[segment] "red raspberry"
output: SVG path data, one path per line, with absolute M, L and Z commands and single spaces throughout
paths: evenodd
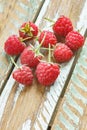
M 58 76 L 60 72 L 59 68 L 57 64 L 42 62 L 40 62 L 37 67 L 36 70 L 36 75 L 39 82 L 40 83 L 43 85 L 48 86 L 54 83 Z
M 35 53 L 30 46 L 26 48 L 25 48 L 21 55 L 20 59 L 22 64 L 24 64 L 28 65 L 28 66 L 33 68 L 37 66 L 37 65 L 40 61 L 40 60 L 42 57 L 38 55 L 39 56 L 35 56 Z
M 30 68 L 26 66 L 21 66 L 23 67 L 19 68 L 13 72 L 13 78 L 18 82 L 25 85 L 31 85 L 33 81 L 33 76 L 32 72 Z
M 49 47 L 49 44 L 52 46 L 52 45 L 55 45 L 57 43 L 57 40 L 53 32 L 50 32 L 50 31 L 43 31 L 43 32 L 42 31 L 39 38 L 39 41 L 41 43 L 42 40 L 43 40 L 43 38 L 44 38 L 43 44 L 42 45 L 44 47 L 48 48 Z M 44 38 L 45 37 L 45 38 Z
M 73 30 L 73 26 L 71 20 L 68 18 L 64 16 L 62 16 L 54 23 L 53 28 L 54 33 L 58 36 L 61 36 L 65 37 L 69 32 Z
M 31 37 L 27 40 L 30 40 L 34 38 L 34 37 L 38 35 L 38 27 L 32 22 L 26 22 L 22 24 L 19 30 L 19 33 L 20 37 L 25 38 Z
M 68 46 L 62 43 L 61 43 L 58 45 L 57 46 L 54 50 L 54 53 L 53 54 L 56 61 L 60 63 L 66 62 L 70 60 L 72 58 L 73 54 L 73 53 Z
M 83 46 L 84 42 L 84 38 L 80 33 L 76 31 L 73 31 L 69 33 L 68 34 L 66 37 L 66 44 L 72 51 L 76 51 L 77 50 L 81 47 Z
M 22 42 L 20 40 L 18 36 L 14 35 L 13 35 L 9 37 L 6 41 L 4 45 L 4 49 L 7 54 L 10 55 L 18 55 L 19 54 L 25 49 L 26 45 Z

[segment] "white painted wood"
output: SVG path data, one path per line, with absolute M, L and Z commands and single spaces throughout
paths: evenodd
M 24 122 L 21 130 L 30 130 L 31 126 L 31 120 L 29 119 Z
M 52 127 L 52 130 L 54 130 L 55 127 L 55 130 L 60 130 L 58 129 L 57 129 L 57 125 L 60 129 L 64 129 L 65 126 L 66 130 L 74 129 L 75 130 L 87 130 L 87 124 L 86 126 L 87 120 L 86 122 L 87 116 L 86 118 L 87 110 L 87 83 L 86 85 L 87 81 L 87 56 L 86 58 L 87 52 L 87 39 L 86 37 L 85 43 L 80 54 L 80 58 L 79 56 L 78 61 L 76 65 L 70 80 L 70 82 L 67 88 L 67 92 L 66 90 L 65 95 L 63 99 L 60 107 L 59 108 L 57 114 L 56 112 L 56 116 Z M 68 122 L 68 127 L 67 125 Z M 80 76 L 80 80 L 79 78 Z
M 11 74 L 6 85 L 1 95 L 0 100 L 0 107 L 1 105 L 0 110 L 0 121 L 3 115 L 6 104 L 6 103 L 11 92 L 13 86 L 15 82 L 15 81 L 12 77 L 12 76 Z M 36 20 L 35 24 L 39 25 L 40 23 L 40 19 L 42 19 L 42 18 L 44 14 L 47 9 L 47 7 L 49 4 L 50 0 L 47 0 L 44 4 L 39 15 L 37 20 Z M 18 88 L 15 95 L 13 104 L 16 105 L 17 100 L 22 90 L 21 87 L 18 87 Z M 20 62 L 19 58 L 17 64 L 19 64 L 19 60 Z M 16 70 L 16 67 L 15 67 L 13 71 Z M 43 15 L 42 14 L 43 11 Z
M 51 118 L 54 111 L 56 105 L 58 101 L 60 95 L 64 87 L 65 82 L 72 66 L 73 62 L 75 58 L 74 56 L 69 63 L 63 64 L 62 65 L 61 71 L 59 76 L 57 80 L 56 81 L 53 86 L 51 86 L 49 91 L 46 92 L 47 98 L 41 105 L 42 106 L 41 109 L 39 109 L 36 120 L 34 124 L 34 128 L 35 127 L 35 123 L 36 124 L 39 117 L 41 117 L 42 113 L 43 113 L 44 116 L 46 112 L 45 110 L 44 112 L 44 107 L 46 111 L 47 109 L 47 113 L 48 111 L 50 115 L 50 118 L 49 117 L 49 116 L 45 116 L 46 120 L 47 120 L 49 119 L 49 121 L 46 122 L 50 122 L 50 120 Z M 77 29 L 81 29 L 81 27 L 83 27 L 80 33 L 81 33 L 83 36 L 86 30 L 87 25 L 85 24 L 85 26 L 83 26 L 83 20 L 84 22 L 85 23 L 87 23 L 87 12 L 86 14 L 87 10 L 86 12 L 87 8 L 87 2 L 86 0 L 85 5 L 80 16 L 80 19 L 78 23 L 77 24 Z M 52 99 L 53 97 L 54 103 L 52 104 L 51 105 L 53 105 L 52 108 L 50 108 L 50 103 Z M 44 130 L 46 130 L 48 126 L 48 123 L 47 126 Z M 44 122 L 44 117 L 43 120 Z M 43 128 L 43 123 L 42 126 Z M 56 86 L 56 90 L 55 88 Z M 35 130 L 37 130 L 36 128 Z M 41 128 L 40 130 L 42 130 Z M 48 96 L 49 95 L 51 96 Z
M 39 24 L 41 24 L 43 17 L 47 10 L 48 5 L 49 7 L 50 0 L 46 0 L 39 14 L 35 23 L 38 27 Z
M 16 81 L 12 78 L 12 74 L 9 79 L 3 92 L 1 95 L 0 100 L 0 107 L 1 105 L 0 110 L 0 120 L 1 120 L 4 110 L 4 109 L 6 105 L 6 103 L 12 88 L 15 82 Z
M 0 97 L 0 122 L 3 115 L 4 111 L 8 98 L 15 83 L 15 81 L 12 77 L 12 74 L 11 74 L 2 93 Z M 21 19 L 21 23 L 22 22 L 26 22 L 24 21 L 29 20 L 29 18 L 33 19 L 33 17 L 28 15 L 30 15 L 29 11 L 28 13 L 29 9 L 32 15 L 32 10 L 33 8 L 34 13 L 33 11 L 34 14 L 36 10 L 35 11 L 35 5 L 34 7 L 31 5 L 35 4 L 34 5 L 38 2 L 34 0 L 35 1 L 30 1 L 29 5 L 27 6 L 28 5 L 26 5 L 22 2 L 18 1 L 18 3 L 17 3 L 19 7 L 23 9 L 25 11 L 27 11 L 27 13 L 25 14 L 22 13 L 22 16 L 21 13 L 19 10 L 17 10 L 14 12 L 18 17 L 18 19 Z M 19 84 L 19 87 L 18 87 L 14 97 L 13 104 L 13 109 L 14 109 L 19 96 L 24 87 L 23 85 Z M 17 26 L 17 30 L 18 29 L 20 24 L 19 22 L 20 20 L 18 21 L 14 20 L 14 19 L 15 18 L 12 19 L 11 18 L 9 23 L 7 24 L 10 25 L 10 22 L 13 22 L 11 23 L 16 25 L 14 26 Z M 7 75 L 7 74 L 11 68 L 12 64 L 10 62 L 9 65 L 6 71 L 5 75 Z M 4 78 L 0 84 L 0 86 L 2 86 L 4 82 Z M 9 31 L 9 27 L 10 26 L 6 26 L 6 27 L 8 31 L 9 33 L 10 29 Z M 9 35 L 11 35 L 13 32 L 12 32 L 14 28 L 13 27 Z M 16 67 L 14 67 L 13 71 L 16 70 Z M 36 5 L 36 9 L 38 8 L 38 5 Z M 18 65 L 19 63 L 19 58 L 17 63 Z M 27 7 L 30 6 L 32 6 L 32 8 L 31 8 Z M 39 0 L 42 2 L 43 2 L 43 0 Z M 15 34 L 17 32 L 15 31 L 14 31 Z M 24 14 L 24 18 L 23 20 L 23 16 Z M 6 34 L 7 32 L 7 31 L 5 32 Z M 39 2 L 38 4 L 40 4 Z M 14 21 L 11 21 L 11 20 L 12 20 Z M 17 11 L 19 12 L 16 12 Z M 4 35 L 5 37 L 5 34 Z
M 42 130 L 46 130 L 47 128 L 53 113 L 56 105 L 58 101 L 60 95 L 64 87 L 65 82 L 69 73 L 74 60 L 74 57 L 73 57 L 70 62 L 66 63 L 67 64 L 62 64 L 61 72 L 58 78 L 54 84 L 54 85 L 51 86 L 49 90 L 46 90 L 45 95 L 46 95 L 46 99 L 45 99 L 44 103 L 42 103 L 39 110 L 37 114 L 36 121 L 35 119 L 34 126 L 35 130 L 39 130 L 39 125 L 38 127 L 39 123 L 41 125 L 40 130 L 41 130 L 42 127 Z M 10 77 L 0 98 L 0 120 L 1 120 L 4 110 L 7 101 L 10 93 L 15 82 L 12 77 L 12 74 Z M 45 9 L 46 10 L 48 5 L 49 5 L 50 0 L 46 0 L 46 2 L 45 2 L 41 11 L 42 12 L 45 13 Z M 37 20 L 36 23 L 37 24 L 39 25 L 42 18 L 44 14 L 42 16 L 40 12 L 40 15 L 39 15 Z M 30 128 L 29 123 L 31 123 L 31 122 L 30 120 L 27 124 L 26 122 L 26 120 L 23 125 L 23 130 L 26 123 L 26 128 Z M 17 91 L 16 98 L 14 99 L 15 103 L 16 104 L 19 94 L 20 96 L 20 91 Z M 79 23 L 79 28 L 83 26 L 82 25 L 81 18 L 79 22 L 78 25 Z M 83 28 L 81 33 L 84 34 L 86 28 L 85 27 Z M 57 16 L 55 16 L 57 19 L 58 13 L 57 11 Z M 85 15 L 83 14 L 85 13 L 81 14 L 81 15 Z M 48 26 L 48 25 L 49 24 L 45 25 Z M 83 11 L 84 13 L 84 8 Z M 52 103 L 51 101 L 52 99 Z

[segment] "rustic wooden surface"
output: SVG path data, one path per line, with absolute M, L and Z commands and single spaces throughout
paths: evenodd
M 56 107 L 57 112 L 54 113 L 54 115 L 55 115 L 50 124 L 52 130 L 70 130 L 70 129 L 74 130 L 78 129 L 79 130 L 87 130 L 87 56 L 86 58 L 87 52 L 86 50 L 87 46 L 87 30 L 85 35 L 86 39 L 85 44 L 81 52 L 78 60 L 73 73 L 70 81 L 66 91 L 64 94 L 64 97 L 60 100 L 60 104 Z M 82 18 L 83 24 L 87 29 L 87 27 L 86 23 L 87 21 L 87 17 L 86 13 L 87 9 L 87 1 L 86 1 L 80 17 L 81 20 Z
M 87 130 L 87 56 L 86 58 L 87 52 L 86 50 L 87 46 L 87 40 L 86 38 L 85 44 L 83 48 L 77 63 L 76 65 L 73 73 L 71 79 L 67 88 L 67 90 L 63 99 L 62 100 L 62 101 L 57 111 L 58 111 L 56 115 L 55 119 L 53 123 L 52 130 L 71 130 L 69 129 L 74 130 L 78 129 L 81 130 Z
M 29 129 L 42 130 L 46 130 L 48 126 L 50 120 L 54 111 L 56 104 L 60 96 L 61 92 L 62 91 L 66 80 L 72 66 L 74 59 L 74 57 L 68 64 L 64 64 L 62 65 L 61 74 L 60 76 L 54 85 L 47 89 L 40 85 L 34 80 L 34 82 L 32 86 L 30 87 L 26 87 L 22 92 L 21 90 L 22 86 L 17 84 L 12 78 L 11 76 L 10 76 L 4 89 L 1 95 L 0 102 L 0 122 L 0 130 L 12 130 L 10 129 L 17 130 L 21 130 L 19 129 L 25 130 Z M 44 17 L 48 17 L 52 19 L 57 19 L 61 13 L 62 14 L 63 14 L 70 17 L 73 22 L 74 25 L 76 26 L 77 21 L 79 20 L 79 16 L 84 4 L 85 0 L 77 0 L 79 1 L 71 0 L 46 0 L 44 3 L 39 15 L 36 21 L 36 23 L 41 29 L 45 28 L 45 29 L 49 27 L 49 23 L 43 20 Z M 3 36 L 4 35 L 6 35 L 6 33 L 3 32 Z M 2 41 L 3 39 L 4 36 L 2 37 Z M 79 6 L 78 5 L 78 3 L 80 3 Z M 82 26 L 81 24 L 80 27 Z
M 1 91 L 8 78 L 12 68 L 12 64 L 10 62 L 9 64 L 9 59 L 5 54 L 3 48 L 4 43 L 8 36 L 10 36 L 12 34 L 18 34 L 18 29 L 23 22 L 31 20 L 29 21 L 35 21 L 36 18 L 44 0 L 29 0 L 31 1 L 25 0 L 12 0 L 14 1 L 8 0 L 9 1 L 5 0 L 0 0 L 0 91 Z

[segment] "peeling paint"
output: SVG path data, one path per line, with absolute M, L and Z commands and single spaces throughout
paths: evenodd
M 23 123 L 22 128 L 21 130 L 30 130 L 31 126 L 31 120 L 29 119 L 27 120 Z
M 40 24 L 44 15 L 49 4 L 50 0 L 46 0 L 39 14 L 39 16 L 38 16 L 36 21 L 35 24 L 38 25 Z
M 69 106 L 68 108 L 68 106 L 65 102 L 63 105 L 63 110 L 72 121 L 73 119 L 73 121 L 77 126 L 79 123 L 79 118 L 76 114 L 72 112 L 72 109 L 71 111 Z
M 67 119 L 63 116 L 62 112 L 59 116 L 59 118 L 62 123 L 67 129 L 68 130 L 75 130 L 75 127 L 68 122 L 70 121 L 66 120 Z
M 40 114 L 38 116 L 37 114 L 37 119 L 41 125 L 42 129 L 45 130 L 43 129 L 48 127 L 47 126 L 50 120 L 56 104 L 58 100 L 62 90 L 64 86 L 65 81 L 67 77 L 67 75 L 68 75 L 71 68 L 71 66 L 73 62 L 74 58 L 72 58 L 72 60 L 67 64 L 65 65 L 64 63 L 64 66 L 62 65 L 61 73 L 57 80 L 54 84 L 53 86 L 52 85 L 49 91 L 47 91 L 46 95 L 47 93 L 47 98 L 45 102 L 44 101 L 44 105 Z M 0 106 L 3 106 L 0 108 L 1 116 L 0 114 L 0 119 L 1 119 L 6 103 L 9 95 L 11 91 L 12 87 L 14 83 L 13 79 L 11 78 L 10 77 L 9 82 L 7 82 L 6 88 L 2 94 L 2 97 L 0 99 Z M 76 103 L 75 102 L 71 97 L 71 95 L 69 95 L 67 96 L 68 102 L 68 103 L 72 105 L 73 107 L 74 105 L 76 110 L 77 109 L 82 116 L 83 114 L 83 109 Z M 38 15 L 38 19 L 36 23 L 36 24 L 40 24 L 41 21 L 43 16 L 44 16 L 45 12 L 45 11 L 47 8 L 49 4 L 50 0 L 47 0 L 44 5 L 42 10 L 41 11 L 39 17 Z M 70 123 L 65 120 L 65 117 L 64 119 L 62 115 L 60 118 L 60 119 L 63 124 L 64 124 L 67 129 L 71 129 L 74 130 L 74 128 Z M 31 120 L 29 119 L 25 121 L 22 126 L 22 130 L 29 130 L 31 127 Z M 16 102 L 21 91 L 20 89 L 19 89 L 16 94 L 15 99 L 14 97 L 14 102 Z M 47 121 L 47 124 L 45 121 L 41 115 L 42 115 L 43 112 L 43 116 L 46 112 L 47 113 L 45 117 Z M 57 85 L 56 89 L 57 88 L 57 92 L 58 92 L 57 94 L 53 88 L 51 88 L 55 85 L 56 87 Z M 53 99 L 53 104 L 51 104 L 49 100 L 51 100 L 52 97 Z M 37 122 L 35 122 L 36 126 L 34 125 L 39 130 L 39 128 L 37 124 Z M 8 87 L 11 83 L 11 86 L 9 90 L 8 91 Z M 82 25 L 80 21 L 80 23 L 80 28 Z M 6 99 L 3 100 L 3 97 L 4 99 L 6 95 Z M 50 96 L 48 94 L 49 92 Z M 7 92 L 7 96 L 6 94 Z M 47 119 L 48 117 L 48 121 Z M 58 87 L 59 86 L 59 89 Z M 47 109 L 44 109 L 45 108 Z
M 43 106 L 40 110 L 39 112 L 38 110 L 37 118 L 34 125 L 38 122 L 38 119 L 42 114 L 45 115 L 45 113 L 50 113 L 46 115 L 45 118 L 47 121 L 48 122 L 50 121 L 51 117 L 55 107 L 60 95 L 62 90 L 64 87 L 65 82 L 70 71 L 72 64 L 74 60 L 74 56 L 70 61 L 70 62 L 63 64 L 62 65 L 60 74 L 58 78 L 54 84 L 54 85 L 51 86 L 49 91 L 46 92 L 47 96 L 47 98 L 44 102 Z M 69 93 L 66 97 L 67 99 L 67 103 L 68 103 L 77 110 L 80 114 L 81 115 L 83 115 L 83 110 L 81 106 L 79 106 L 71 96 Z M 74 126 L 70 125 L 72 124 L 70 123 L 67 121 L 66 121 L 65 117 L 60 116 L 62 117 L 60 117 L 62 123 L 63 123 L 68 130 L 73 129 L 71 130 L 75 130 Z M 79 28 L 83 27 L 82 26 L 81 19 L 80 20 L 78 23 L 79 26 L 80 24 Z M 79 118 L 77 117 L 75 121 L 76 125 L 79 121 Z M 83 31 L 82 29 L 81 34 L 84 34 L 85 30 L 85 28 L 83 28 Z M 74 114 L 73 113 L 70 118 L 74 119 L 72 118 L 76 116 Z M 81 99 L 85 101 L 86 101 L 85 99 L 80 96 Z M 53 104 L 49 102 L 53 99 L 54 103 L 53 101 Z M 57 16 L 58 18 L 58 11 L 57 14 L 55 17 L 55 20 Z M 56 89 L 52 88 L 55 87 L 56 87 Z M 43 124 L 40 126 L 43 127 Z M 43 17 L 42 15 L 41 19 Z M 43 118 L 42 118 L 43 120 L 45 119 Z M 45 29 L 47 26 L 46 24 L 46 26 Z M 72 113 L 71 110 L 70 112 Z M 50 114 L 50 118 L 49 116 Z M 70 116 L 69 114 L 68 116 Z M 48 120 L 49 118 L 49 121 Z
M 87 12 L 86 14 L 87 10 L 87 0 L 86 1 L 84 7 L 79 18 L 80 18 L 80 22 L 78 22 L 77 27 L 79 29 L 81 29 L 81 27 L 86 28 L 87 28 Z
M 4 6 L 2 5 L 0 5 L 0 13 L 3 13 L 4 9 Z
M 19 85 L 16 92 L 14 96 L 13 102 L 13 106 L 15 106 L 16 103 L 19 96 L 22 90 L 23 92 L 24 88 L 24 85 L 20 84 Z
M 4 110 L 4 109 L 6 105 L 6 103 L 12 88 L 15 82 L 13 78 L 12 79 L 12 74 L 9 79 L 9 83 L 8 81 L 4 89 L 4 91 L 3 91 L 1 96 L 0 99 L 0 120 L 1 120 Z

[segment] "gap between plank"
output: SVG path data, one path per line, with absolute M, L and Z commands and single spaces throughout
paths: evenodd
M 57 103 L 53 114 L 52 113 L 52 117 L 48 127 L 47 130 L 51 130 L 51 126 L 53 125 L 54 120 L 56 116 L 56 114 L 61 103 L 67 88 L 70 80 L 73 72 L 76 64 L 80 55 L 80 53 L 82 49 L 82 48 L 77 51 L 79 52 L 77 52 L 73 63 L 69 74 L 66 80 L 64 87 L 64 89 L 63 89 L 61 94 Z M 84 35 L 84 36 L 86 40 L 87 34 L 87 28 Z

